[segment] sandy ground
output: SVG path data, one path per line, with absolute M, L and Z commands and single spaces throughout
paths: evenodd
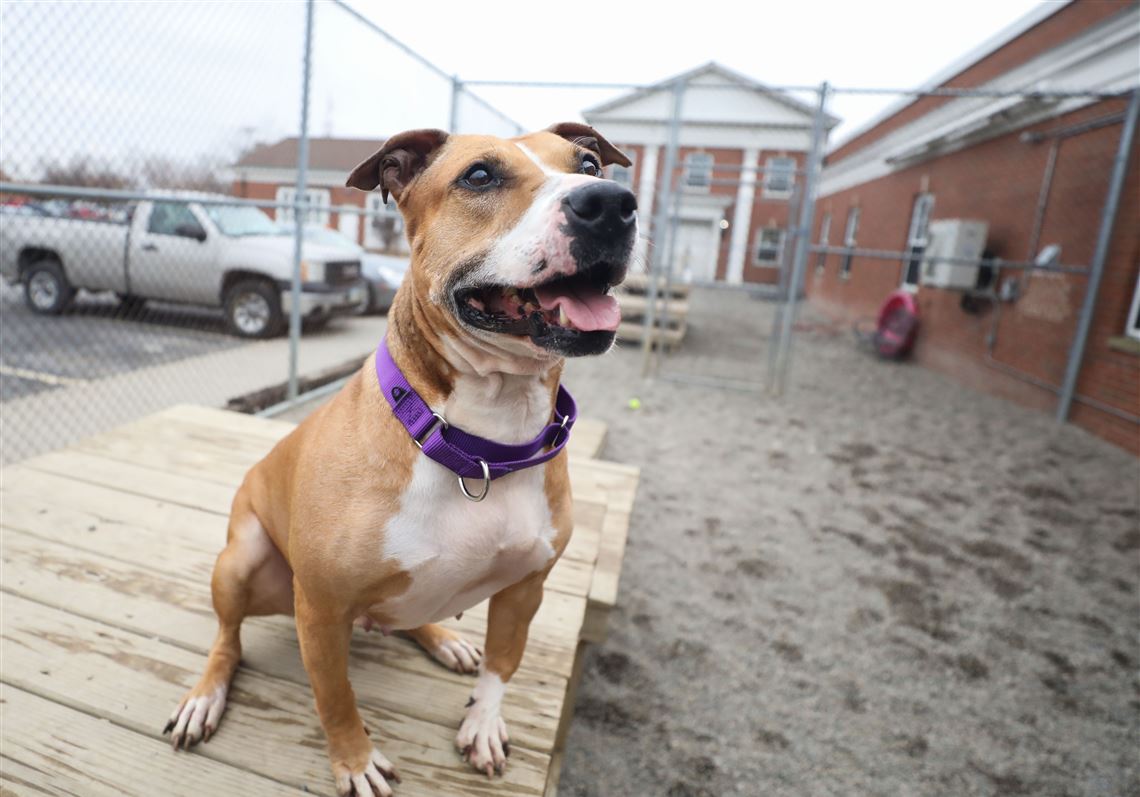
M 791 392 L 782 400 L 661 380 L 640 384 L 638 351 L 621 348 L 601 360 L 571 362 L 566 379 L 584 412 L 611 424 L 605 458 L 639 464 L 643 471 L 610 639 L 590 652 L 569 739 L 560 793 L 563 797 L 732 795 L 1140 795 L 1140 463 L 1083 431 L 965 389 L 922 367 L 881 363 L 857 350 L 849 332 L 816 327 L 798 336 Z M 671 374 L 718 373 L 739 377 L 762 373 L 772 305 L 733 293 L 695 296 L 688 341 L 662 369 Z M 635 413 L 625 405 L 636 394 L 643 404 Z
M 756 393 L 640 379 L 640 353 L 631 347 L 569 365 L 566 378 L 584 414 L 610 423 L 605 458 L 641 465 L 642 476 L 610 639 L 588 653 L 559 790 L 562 797 L 1036 795 L 1138 795 L 1140 784 L 1140 462 L 1074 427 L 1056 427 L 1051 418 L 969 391 L 919 366 L 882 363 L 857 350 L 849 330 L 828 329 L 807 315 L 797 339 L 791 391 L 781 402 Z M 731 292 L 694 295 L 686 346 L 662 365 L 662 374 L 756 378 L 763 373 L 773 305 Z M 626 407 L 633 395 L 643 402 L 638 412 Z

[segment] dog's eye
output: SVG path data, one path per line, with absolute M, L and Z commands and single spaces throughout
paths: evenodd
M 483 188 L 492 184 L 495 179 L 489 168 L 483 164 L 475 164 L 467 170 L 461 181 L 466 185 L 473 188 Z
M 589 176 L 601 176 L 601 166 L 595 159 L 590 156 L 585 156 L 582 161 L 580 168 L 580 172 Z

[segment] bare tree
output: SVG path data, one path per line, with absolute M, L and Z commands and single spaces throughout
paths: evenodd
M 42 166 L 41 182 L 49 184 L 109 189 L 121 189 L 134 187 L 134 181 L 127 175 L 107 164 L 99 164 L 88 156 L 74 156 L 68 163 L 52 162 Z
M 220 176 L 225 165 L 220 158 L 214 157 L 193 162 L 186 162 L 163 156 L 151 155 L 142 160 L 137 169 L 142 187 L 190 190 L 218 193 L 229 193 L 230 184 Z

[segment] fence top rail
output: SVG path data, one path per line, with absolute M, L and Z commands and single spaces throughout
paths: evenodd
M 311 200 L 298 192 L 295 201 L 285 202 L 229 197 L 224 195 L 160 189 L 148 190 L 113 189 L 51 184 L 31 184 L 0 181 L 0 194 L 6 194 L 60 198 L 104 200 L 134 202 L 141 201 L 184 201 L 207 206 L 240 206 L 305 211 L 335 211 L 339 213 L 366 215 L 384 215 L 387 211 L 382 208 L 378 210 L 356 205 L 337 205 Z
M 1093 90 L 1059 90 L 1036 89 L 1031 86 L 1020 88 L 954 87 L 913 87 L 909 88 L 875 87 L 829 87 L 828 94 L 882 95 L 923 97 L 927 96 L 997 98 L 1026 96 L 1047 99 L 1084 98 L 1095 99 L 1106 99 L 1120 97 L 1123 92 L 1115 91 L 1109 92 Z M 592 81 L 531 81 L 523 80 L 463 79 L 463 84 L 467 86 L 505 87 L 547 89 L 668 90 L 670 82 L 649 84 L 639 83 Z M 758 87 L 735 83 L 696 83 L 693 88 L 718 90 L 741 89 L 760 91 L 818 93 L 819 85 L 774 84 Z

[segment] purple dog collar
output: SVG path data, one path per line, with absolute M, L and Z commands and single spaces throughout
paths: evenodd
M 455 473 L 464 496 L 473 501 L 481 501 L 488 495 L 491 481 L 511 473 L 547 462 L 559 454 L 568 442 L 571 429 L 577 418 L 577 408 L 571 394 L 559 384 L 554 411 L 554 421 L 549 424 L 531 441 L 515 445 L 506 445 L 472 435 L 448 424 L 442 416 L 434 412 L 409 383 L 390 355 L 385 338 L 377 349 L 375 364 L 379 385 L 395 416 L 407 430 L 412 440 L 427 456 Z M 469 493 L 464 478 L 479 478 L 483 480 L 482 491 L 477 494 Z

